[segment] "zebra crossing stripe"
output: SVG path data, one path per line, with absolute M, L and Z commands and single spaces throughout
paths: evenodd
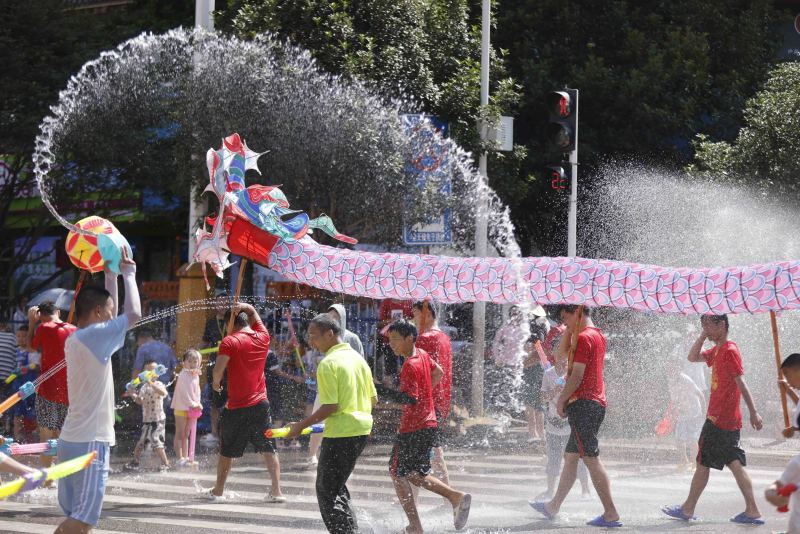
M 54 530 L 57 524 L 45 524 L 6 520 L 0 519 L 0 533 L 40 534 L 51 534 Z M 133 533 L 115 530 L 111 531 L 99 529 L 93 529 L 92 534 L 136 534 Z

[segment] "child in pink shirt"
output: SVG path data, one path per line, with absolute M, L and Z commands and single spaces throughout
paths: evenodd
M 199 378 L 201 357 L 198 351 L 191 349 L 185 352 L 182 359 L 183 368 L 178 376 L 173 395 L 171 406 L 174 412 L 176 423 L 175 429 L 174 448 L 178 461 L 177 466 L 182 467 L 188 463 L 188 444 L 189 430 L 188 410 L 195 408 L 201 408 Z

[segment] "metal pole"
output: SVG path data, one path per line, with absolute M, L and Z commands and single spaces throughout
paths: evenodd
M 201 199 L 199 188 L 195 184 L 190 187 L 188 230 L 188 260 L 191 264 L 196 250 L 196 243 L 194 237 L 194 233 L 197 222 L 207 212 L 207 205 L 205 201 Z M 213 19 L 211 15 L 215 8 L 215 0 L 195 0 L 195 27 L 204 29 L 210 31 L 214 31 Z M 193 155 L 191 160 L 196 161 L 201 160 L 200 156 Z
M 486 313 L 486 306 L 484 302 L 475 302 L 473 310 L 473 366 L 471 396 L 471 411 L 474 417 L 483 415 L 484 370 L 485 335 L 486 325 L 485 319 Z M 477 211 L 476 215 L 475 256 L 482 257 L 487 255 L 488 245 L 487 241 L 488 225 L 488 205 L 485 188 L 488 183 L 487 164 L 487 153 L 482 152 L 479 159 L 479 175 Z M 481 66 L 481 93 L 480 98 L 481 106 L 488 106 L 489 86 L 489 53 L 490 31 L 490 0 L 482 0 Z M 481 141 L 485 141 L 487 136 L 487 129 L 485 124 L 480 124 Z
M 575 122 L 575 130 L 574 134 L 575 140 L 575 149 L 570 153 L 571 175 L 571 188 L 569 209 L 568 222 L 568 256 L 573 257 L 577 256 L 576 246 L 577 220 L 577 194 L 578 172 L 578 100 L 577 96 L 574 103 Z M 577 89 L 575 94 L 578 95 Z

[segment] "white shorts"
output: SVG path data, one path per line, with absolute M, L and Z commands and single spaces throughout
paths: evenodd
M 66 441 L 59 439 L 57 448 L 58 462 L 75 458 L 93 451 L 98 452 L 96 457 L 87 468 L 62 479 L 58 482 L 58 499 L 60 507 L 68 517 L 96 527 L 102 510 L 105 488 L 109 472 L 110 447 L 108 443 L 96 441 L 79 443 Z

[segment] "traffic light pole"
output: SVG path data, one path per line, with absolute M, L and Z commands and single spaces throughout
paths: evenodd
M 578 115 L 579 99 L 576 97 L 574 107 L 575 118 L 574 137 L 574 149 L 570 153 L 569 163 L 571 164 L 571 187 L 569 208 L 568 221 L 568 256 L 573 257 L 577 256 L 576 246 L 577 222 L 577 194 L 578 172 Z
M 473 306 L 473 350 L 471 396 L 471 412 L 474 417 L 483 416 L 484 368 L 485 336 L 486 320 L 485 322 L 486 306 L 484 302 L 476 302 Z M 478 199 L 476 210 L 475 255 L 479 257 L 486 257 L 488 249 L 488 206 L 486 188 L 488 181 L 486 152 L 484 150 L 479 157 L 479 178 L 480 182 L 477 187 Z M 481 66 L 481 93 L 480 98 L 481 106 L 488 106 L 489 86 L 489 50 L 490 28 L 490 0 L 482 0 Z M 487 127 L 484 122 L 480 127 L 481 142 L 485 142 L 487 135 Z

